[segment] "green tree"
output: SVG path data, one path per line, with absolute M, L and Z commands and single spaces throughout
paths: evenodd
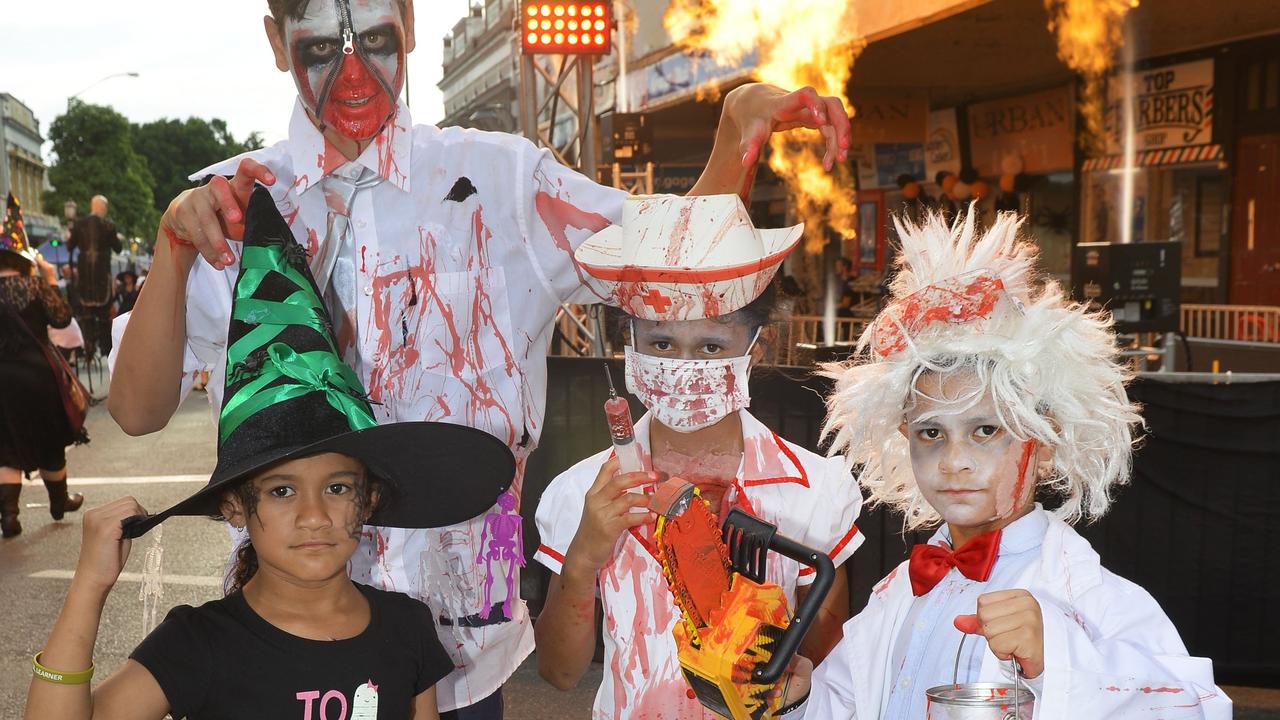
M 132 139 L 135 152 L 145 158 L 150 171 L 155 180 L 153 188 L 153 208 L 162 215 L 172 198 L 194 185 L 188 178 L 190 174 L 217 162 L 244 152 L 262 147 L 261 137 L 255 132 L 243 141 L 236 141 L 222 119 L 206 120 L 194 117 L 183 120 L 166 118 L 132 127 Z
M 110 217 L 125 238 L 138 237 L 149 247 L 154 241 L 159 215 L 155 210 L 152 189 L 154 180 L 144 159 L 134 151 L 129 121 L 112 108 L 76 102 L 50 125 L 49 135 L 56 160 L 49 170 L 49 181 L 55 188 L 44 196 L 45 207 L 61 208 L 67 199 L 75 201 L 82 215 L 88 212 L 91 198 L 99 193 L 110 201 Z

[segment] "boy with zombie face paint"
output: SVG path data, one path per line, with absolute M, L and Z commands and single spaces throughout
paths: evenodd
M 359 141 L 373 138 L 395 114 L 397 97 L 403 84 L 406 55 L 403 24 L 412 20 L 404 15 L 407 6 L 393 1 L 338 0 L 332 3 L 318 2 L 297 3 L 294 10 L 286 15 L 281 39 L 289 56 L 289 69 L 293 76 L 301 99 L 321 130 L 332 127 L 343 137 Z
M 775 295 L 770 283 L 777 269 L 799 240 L 803 226 L 756 231 L 736 195 L 692 198 L 661 196 L 628 198 L 621 223 L 606 229 L 579 247 L 576 258 L 610 302 L 628 314 L 631 340 L 625 358 L 626 387 L 649 411 L 634 424 L 634 437 L 645 471 L 629 473 L 610 449 L 587 458 L 555 478 L 542 496 L 536 515 L 541 544 L 535 558 L 554 573 L 537 627 L 539 673 L 559 689 L 574 687 L 592 659 L 596 642 L 595 599 L 598 593 L 604 612 L 604 676 L 594 704 L 593 717 L 612 720 L 709 719 L 719 717 L 699 704 L 682 672 L 674 630 L 682 621 L 659 558 L 656 518 L 644 495 L 633 495 L 665 475 L 695 484 L 717 523 L 737 507 L 776 526 L 779 533 L 826 553 L 838 567 L 863 543 L 856 525 L 862 498 L 841 458 L 824 458 L 781 438 L 748 412 L 750 368 L 764 356 L 761 337 L 768 334 Z M 821 659 L 838 640 L 840 624 L 849 616 L 844 574 L 840 572 L 800 650 Z M 815 578 L 812 570 L 778 554 L 769 554 L 765 577 L 782 589 L 792 610 L 806 596 Z
M 414 6 L 411 0 L 271 0 L 264 26 L 279 70 L 292 73 L 298 91 L 287 140 L 198 171 L 191 177 L 209 182 L 176 198 L 162 219 L 153 270 L 133 312 L 116 320 L 124 338 L 114 360 L 110 410 L 123 429 L 137 435 L 164 427 L 199 370 L 210 369 L 210 402 L 220 408 L 231 291 L 237 273 L 245 204 L 256 182 L 265 185 L 303 250 L 332 317 L 340 352 L 367 389 L 380 422 L 431 420 L 469 425 L 493 434 L 513 449 L 520 469 L 512 488 L 517 512 L 522 470 L 542 431 L 547 377 L 545 358 L 556 312 L 563 302 L 598 302 L 572 255 L 578 244 L 619 218 L 624 193 L 597 184 L 557 163 L 551 154 L 515 136 L 414 124 L 400 97 L 408 53 L 414 49 Z M 467 523 L 435 530 L 365 528 L 363 544 L 352 563 L 353 578 L 417 595 L 431 606 L 457 670 L 437 686 L 441 711 L 467 707 L 474 717 L 500 717 L 500 686 L 534 646 L 526 607 L 508 591 L 520 587 L 518 570 L 487 558 L 514 538 L 487 533 L 485 515 Z M 848 119 L 839 101 L 806 89 L 790 93 L 765 85 L 748 85 L 727 94 L 716 145 L 695 193 L 746 191 L 763 145 L 775 128 L 822 127 L 828 166 L 847 158 Z M 489 515 L 509 512 L 496 504 Z
M 978 236 L 971 212 L 962 224 L 948 225 L 936 214 L 919 227 L 899 220 L 903 246 L 888 305 L 863 335 L 855 360 L 823 368 L 835 382 L 826 429 L 834 438 L 833 451 L 843 451 L 872 500 L 902 513 L 907 530 L 941 524 L 932 537 L 876 586 L 864 610 L 844 626 L 844 639 L 814 673 L 803 718 L 921 718 L 928 713 L 927 689 L 958 683 L 1012 683 L 1015 666 L 1034 693 L 1034 718 L 1230 718 L 1231 701 L 1214 685 L 1211 660 L 1189 656 L 1172 623 L 1145 590 L 1103 568 L 1095 551 L 1068 523 L 1105 515 L 1115 488 L 1129 480 L 1134 427 L 1142 422 L 1124 388 L 1126 380 L 1108 318 L 1066 301 L 1060 286 L 1037 275 L 1037 246 L 1018 237 L 1019 221 L 1014 213 L 1000 213 L 990 229 Z M 1036 501 L 1037 491 L 1059 505 L 1051 512 Z

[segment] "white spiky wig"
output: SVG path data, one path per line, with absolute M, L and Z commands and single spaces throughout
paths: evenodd
M 899 218 L 894 219 L 902 245 L 885 310 L 862 335 L 852 360 L 822 366 L 822 374 L 835 380 L 823 433 L 833 438 L 832 454 L 843 453 L 873 502 L 901 510 L 908 530 L 934 524 L 941 518 L 924 499 L 914 480 L 907 440 L 899 430 L 906 410 L 922 395 L 916 382 L 924 373 L 974 372 L 979 386 L 961 398 L 946 398 L 948 411 L 962 412 L 991 393 L 1002 425 L 1018 440 L 1034 440 L 1053 450 L 1052 469 L 1041 468 L 1039 483 L 1063 498 L 1055 514 L 1069 522 L 1097 519 L 1109 509 L 1112 489 L 1130 478 L 1134 426 L 1142 422 L 1124 387 L 1131 374 L 1120 364 L 1110 317 L 1067 300 L 1057 282 L 1037 274 L 1038 249 L 1033 242 L 1019 238 L 1021 222 L 1014 213 L 1000 213 L 985 234 L 976 234 L 971 211 L 964 222 L 949 226 L 935 213 L 918 226 Z M 968 321 L 947 320 L 948 313 L 962 314 L 944 305 L 931 321 L 903 324 L 904 309 L 914 298 L 947 296 L 959 276 L 997 278 L 1007 310 Z M 884 342 L 886 328 L 896 344 Z

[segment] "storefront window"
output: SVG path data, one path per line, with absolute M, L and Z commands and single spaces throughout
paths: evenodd
M 1173 240 L 1182 243 L 1182 298 L 1184 302 L 1217 302 L 1219 282 L 1219 254 L 1226 229 L 1226 171 L 1216 163 L 1144 167 L 1135 168 L 1132 217 L 1132 242 Z M 1125 170 L 1118 168 L 1085 173 L 1081 235 L 1084 242 L 1122 242 L 1121 223 L 1122 182 Z

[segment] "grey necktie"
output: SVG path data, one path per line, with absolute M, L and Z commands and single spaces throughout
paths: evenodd
M 384 180 L 379 174 L 355 162 L 348 162 L 323 178 L 321 182 L 328 210 L 326 236 L 310 263 L 318 285 L 324 294 L 326 303 L 334 322 L 340 350 L 344 355 L 354 341 L 356 328 L 357 288 L 356 265 L 358 253 L 350 216 L 357 193 L 377 185 Z

